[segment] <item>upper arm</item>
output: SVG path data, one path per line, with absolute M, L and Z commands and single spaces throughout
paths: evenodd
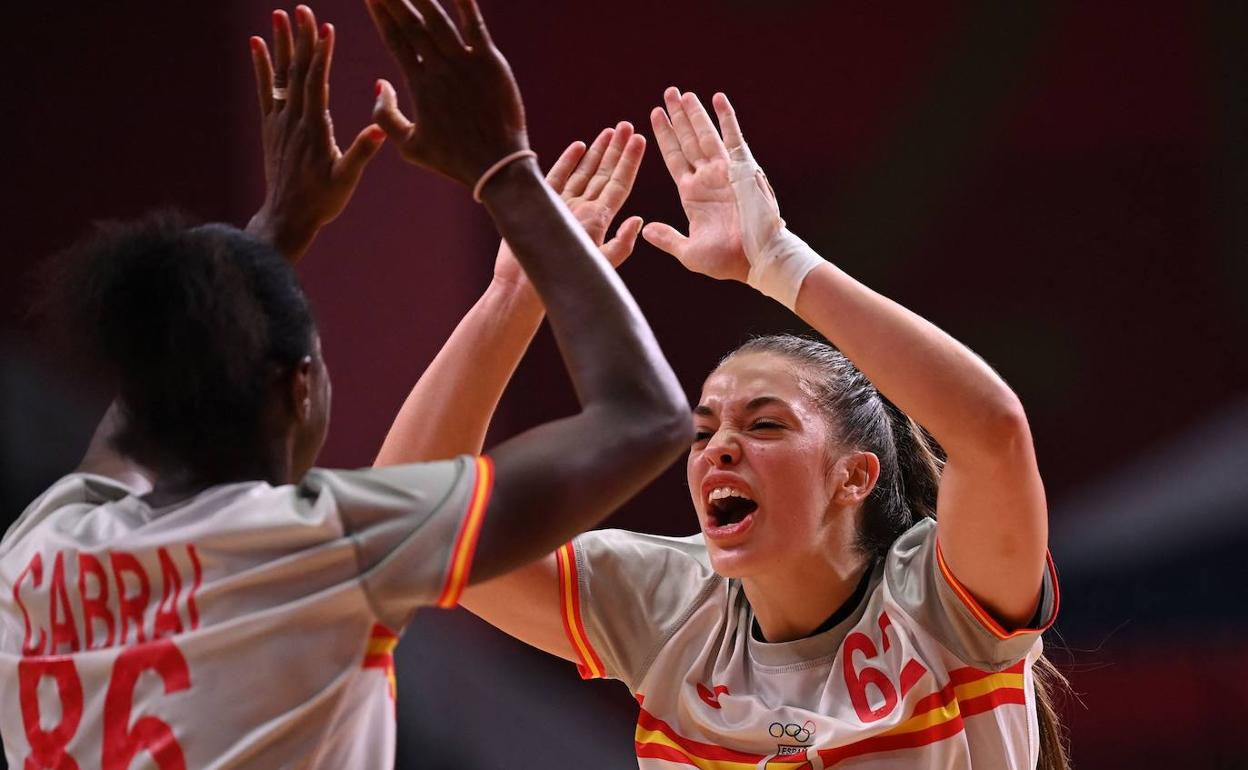
M 1048 530 L 1046 499 L 1025 417 L 1020 407 L 1014 412 L 1005 413 L 981 450 L 949 455 L 940 482 L 937 507 L 938 536 L 943 559 L 958 582 L 993 616 L 1007 626 L 1021 627 L 1035 614 L 1046 564 Z
M 505 633 L 527 644 L 561 658 L 575 663 L 578 659 L 563 627 L 558 570 L 556 555 L 552 553 L 528 565 L 487 581 L 473 584 L 465 590 L 460 603 L 471 612 Z

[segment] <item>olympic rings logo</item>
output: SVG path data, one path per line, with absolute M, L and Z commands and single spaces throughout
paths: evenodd
M 815 733 L 816 727 L 812 721 L 808 720 L 802 724 L 773 722 L 769 727 L 769 734 L 773 737 L 778 739 L 788 737 L 800 743 L 806 743 L 810 741 Z

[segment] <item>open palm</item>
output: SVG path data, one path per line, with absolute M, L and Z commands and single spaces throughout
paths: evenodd
M 668 88 L 664 95 L 666 110 L 657 107 L 651 114 L 652 126 L 666 165 L 677 187 L 681 202 L 689 222 L 689 236 L 685 236 L 666 224 L 652 223 L 646 226 L 642 234 L 650 243 L 674 256 L 688 269 L 714 278 L 745 281 L 750 267 L 742 247 L 740 223 L 736 200 L 729 176 L 729 152 L 705 109 L 692 93 L 681 94 L 676 88 Z
M 614 238 L 607 240 L 608 231 L 632 189 L 645 149 L 645 138 L 635 133 L 631 124 L 622 121 L 614 128 L 605 128 L 588 148 L 583 142 L 575 142 L 566 149 L 547 174 L 547 181 L 562 198 L 578 221 L 614 267 L 618 267 L 631 253 L 641 226 L 640 217 L 630 217 L 620 225 Z M 503 242 L 500 246 L 495 268 L 495 279 L 513 283 L 523 280 L 523 272 L 507 244 Z

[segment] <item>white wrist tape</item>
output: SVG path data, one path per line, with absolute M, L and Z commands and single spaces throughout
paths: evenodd
M 754 160 L 747 147 L 743 144 L 731 150 L 729 173 L 737 204 L 743 249 L 750 265 L 747 281 L 749 285 L 794 311 L 800 288 L 807 274 L 825 261 L 798 237 L 787 230 L 778 210 L 778 203 L 762 169 Z

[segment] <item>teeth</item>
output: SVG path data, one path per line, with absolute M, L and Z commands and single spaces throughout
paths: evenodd
M 735 497 L 743 499 L 751 499 L 735 489 L 727 487 L 719 487 L 712 490 L 708 497 L 708 501 L 714 501 L 731 497 Z

